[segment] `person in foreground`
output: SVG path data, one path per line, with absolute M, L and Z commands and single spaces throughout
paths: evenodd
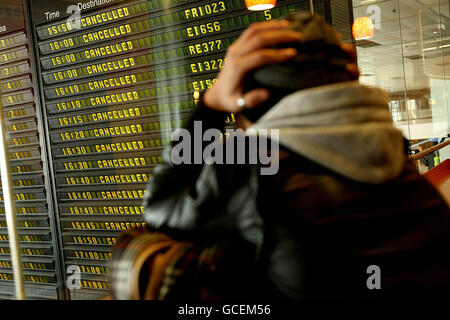
M 250 26 L 228 50 L 226 63 L 213 86 L 205 92 L 187 129 L 194 132 L 194 121 L 202 121 L 203 129 L 224 127 L 224 119 L 230 111 L 237 114 L 237 126 L 246 129 L 278 129 L 280 147 L 277 174 L 264 176 L 252 165 L 189 164 L 176 165 L 171 162 L 171 153 L 176 143 L 163 152 L 163 164 L 155 169 L 144 200 L 145 220 L 149 227 L 177 239 L 208 245 L 226 240 L 232 243 L 222 258 L 226 263 L 215 271 L 217 275 L 209 284 L 221 298 L 257 298 L 287 299 L 450 297 L 450 210 L 442 198 L 417 171 L 406 155 L 405 144 L 401 132 L 394 128 L 388 106 L 389 96 L 380 89 L 359 85 L 354 52 L 342 43 L 340 37 L 322 18 L 299 12 L 279 21 L 263 22 Z

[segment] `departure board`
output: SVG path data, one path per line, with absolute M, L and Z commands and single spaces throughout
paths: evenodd
M 309 10 L 309 0 L 279 0 L 273 9 L 264 11 L 248 11 L 244 0 L 86 0 L 79 2 L 72 0 L 5 0 L 0 3 L 0 97 L 8 133 L 8 141 L 26 292 L 28 298 L 59 299 L 98 299 L 110 294 L 109 271 L 111 248 L 120 232 L 143 225 L 143 197 L 154 168 L 161 163 L 161 152 L 168 144 L 173 130 L 184 125 L 195 108 L 202 93 L 213 85 L 219 72 L 226 63 L 225 55 L 228 48 L 251 23 L 274 19 L 296 10 Z M 0 299 L 14 298 L 14 282 L 2 191 L 0 188 Z M 234 114 L 226 120 L 229 125 L 233 124 Z
M 71 22 L 65 8 L 73 3 L 65 1 L 62 8 L 59 1 L 31 1 L 31 5 L 39 64 L 42 102 L 45 106 L 56 197 L 64 257 L 64 270 L 74 265 L 81 274 L 77 288 L 69 288 L 71 299 L 91 299 L 107 294 L 110 288 L 109 277 L 110 247 L 115 243 L 117 234 L 123 230 L 143 225 L 143 212 L 142 201 L 147 183 L 151 177 L 153 168 L 161 162 L 161 150 L 169 143 L 171 132 L 184 124 L 195 107 L 200 94 L 213 84 L 217 74 L 224 65 L 226 50 L 248 25 L 255 22 L 273 19 L 293 11 L 305 1 L 280 0 L 273 10 L 255 12 L 247 10 L 244 0 L 201 1 L 179 0 L 137 0 L 133 1 L 88 2 L 93 6 L 82 11 L 76 24 Z M 57 19 L 47 18 L 59 7 Z
M 26 293 L 29 298 L 58 299 L 62 283 L 58 265 L 59 257 L 55 230 L 55 226 L 48 180 L 48 171 L 44 165 L 46 156 L 44 151 L 41 123 L 38 100 L 34 84 L 38 79 L 34 71 L 30 35 L 26 29 L 23 1 L 8 1 L 0 5 L 0 97 L 7 130 L 7 140 L 14 195 L 16 203 L 20 250 L 22 254 L 23 279 Z M 14 283 L 4 205 L 3 190 L 0 190 L 0 298 L 14 298 Z

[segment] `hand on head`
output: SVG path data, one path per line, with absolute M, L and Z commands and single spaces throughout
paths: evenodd
M 224 67 L 219 74 L 217 80 L 211 88 L 207 90 L 204 96 L 204 103 L 211 108 L 219 111 L 230 112 L 238 112 L 240 109 L 236 102 L 243 94 L 243 81 L 246 74 L 253 70 L 265 65 L 283 62 L 293 58 L 298 52 L 294 49 L 268 49 L 271 47 L 284 43 L 294 42 L 299 40 L 301 36 L 298 32 L 288 29 L 290 23 L 287 21 L 270 21 L 252 24 L 229 48 L 226 57 L 227 60 Z M 244 96 L 247 107 L 254 107 L 265 101 L 269 98 L 269 92 L 264 89 L 259 89 L 246 93 Z
M 228 50 L 224 67 L 219 74 L 217 80 L 210 89 L 207 90 L 203 98 L 203 102 L 208 107 L 215 110 L 225 112 L 238 112 L 242 110 L 237 102 L 239 98 L 244 97 L 246 108 L 253 108 L 263 103 L 269 99 L 269 91 L 263 88 L 250 91 L 244 94 L 243 89 L 243 82 L 245 77 L 248 73 L 265 65 L 281 63 L 292 59 L 297 55 L 297 51 L 292 48 L 274 49 L 276 46 L 300 41 L 301 34 L 293 30 L 289 29 L 290 22 L 285 20 L 276 20 L 259 23 L 256 23 L 252 25 L 232 44 Z M 356 53 L 353 45 L 343 45 L 342 47 L 350 56 L 352 61 L 356 61 Z M 358 69 L 356 63 L 348 65 L 347 69 L 354 79 L 358 79 L 359 75 Z

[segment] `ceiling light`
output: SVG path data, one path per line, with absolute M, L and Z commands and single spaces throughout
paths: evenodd
M 256 11 L 268 10 L 274 8 L 276 5 L 277 0 L 245 0 L 247 7 L 249 10 Z
M 375 28 L 373 23 L 369 17 L 362 17 L 355 19 L 352 29 L 353 33 L 353 36 L 355 40 L 359 40 L 370 39 L 374 37 Z

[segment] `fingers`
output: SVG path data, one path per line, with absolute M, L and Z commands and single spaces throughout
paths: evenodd
M 355 62 L 357 59 L 356 47 L 351 44 L 342 44 L 342 48 L 349 56 L 351 60 Z
M 235 76 L 241 79 L 243 79 L 247 73 L 262 66 L 271 64 L 280 63 L 287 61 L 293 58 L 297 55 L 297 50 L 291 48 L 286 49 L 262 49 L 248 54 L 242 57 L 235 59 L 231 61 L 234 65 Z
M 290 43 L 297 42 L 301 39 L 301 34 L 295 31 L 287 29 L 283 29 L 279 30 L 273 30 L 259 33 L 248 39 L 245 45 L 238 46 L 237 49 L 233 53 L 235 57 L 243 56 L 253 51 L 265 48 L 273 47 L 280 44 Z
M 264 89 L 256 89 L 246 93 L 244 96 L 244 98 L 246 102 L 246 108 L 253 108 L 265 102 L 270 98 L 270 94 L 268 90 Z
M 356 65 L 357 59 L 357 55 L 355 46 L 351 44 L 342 44 L 342 49 L 346 52 L 353 63 L 348 64 L 346 67 L 348 72 L 352 78 L 354 80 L 358 80 L 360 75 L 360 73 L 357 64 Z
M 284 29 L 290 26 L 290 22 L 286 20 L 270 20 L 272 21 L 268 21 L 257 23 L 255 23 L 249 26 L 242 34 L 237 41 L 241 41 L 244 42 L 256 34 L 263 31 L 282 29 Z
M 253 51 L 266 47 L 272 47 L 283 43 L 296 42 L 300 40 L 301 36 L 298 32 L 286 28 L 290 25 L 290 22 L 285 20 L 279 21 L 278 20 L 252 24 L 249 28 L 245 30 L 241 36 L 230 47 L 228 51 L 228 57 L 232 58 L 241 56 Z
M 354 80 L 355 80 L 359 79 L 360 73 L 358 68 L 356 64 L 348 64 L 346 67 L 348 72 L 352 78 Z
M 238 99 L 243 97 L 245 101 L 245 108 L 248 109 L 256 107 L 265 102 L 270 98 L 270 94 L 268 90 L 266 89 L 256 89 L 246 93 L 243 95 L 235 95 L 231 97 L 230 98 L 230 99 L 233 103 L 233 107 L 232 109 L 228 108 L 229 113 L 230 112 L 240 112 L 243 110 L 237 103 Z
M 357 64 L 356 65 L 357 59 L 357 54 L 355 46 L 351 44 L 342 44 L 342 48 L 348 55 L 350 59 L 353 63 L 347 64 L 346 68 L 348 72 L 352 78 L 352 80 L 358 80 L 360 75 L 360 73 Z

